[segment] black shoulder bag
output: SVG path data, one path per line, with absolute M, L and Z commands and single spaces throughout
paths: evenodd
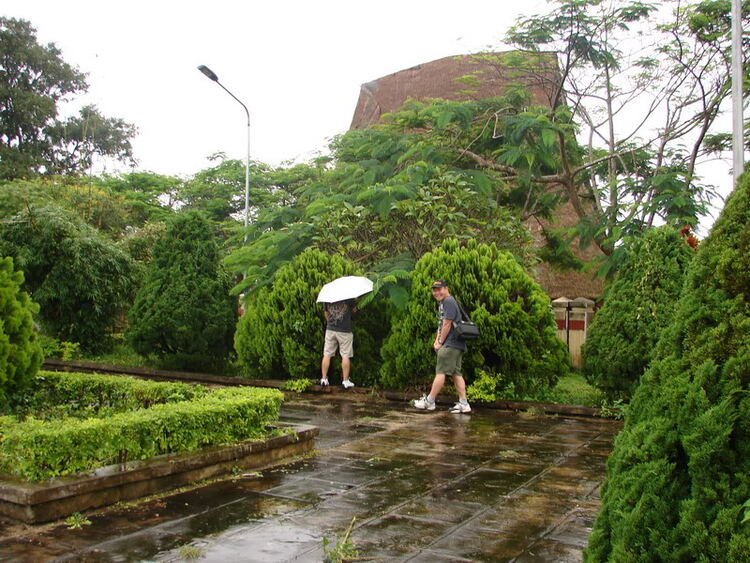
M 461 319 L 453 322 L 453 329 L 458 337 L 467 340 L 479 338 L 480 334 L 479 328 L 471 320 L 464 310 L 460 303 L 456 299 L 461 315 Z

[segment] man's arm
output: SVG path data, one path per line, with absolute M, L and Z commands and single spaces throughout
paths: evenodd
M 433 344 L 433 349 L 437 350 L 442 347 L 447 339 L 451 329 L 453 321 L 449 319 L 444 319 L 442 322 L 441 329 L 439 330 L 434 343 Z

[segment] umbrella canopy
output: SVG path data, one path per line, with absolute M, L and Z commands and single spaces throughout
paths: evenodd
M 370 292 L 373 290 L 373 282 L 366 277 L 358 276 L 344 276 L 336 279 L 324 285 L 317 297 L 317 302 L 332 303 L 355 298 Z

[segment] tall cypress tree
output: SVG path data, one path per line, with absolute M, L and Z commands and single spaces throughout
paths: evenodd
M 196 211 L 177 215 L 168 225 L 165 234 L 155 246 L 145 281 L 130 312 L 128 337 L 136 351 L 144 355 L 155 354 L 167 366 L 191 369 L 211 369 L 220 367 L 226 360 L 231 347 L 236 317 L 236 299 L 229 294 L 232 284 L 231 278 L 220 266 L 218 249 L 209 220 Z
M 0 259 L 0 405 L 6 402 L 10 395 L 23 389 L 30 381 L 41 365 L 42 353 L 34 332 L 32 315 L 39 307 L 32 302 L 27 293 L 20 289 L 23 283 L 23 272 L 14 272 L 12 258 Z
M 618 438 L 608 465 L 608 477 L 603 490 L 603 507 L 595 525 L 586 554 L 587 561 L 677 561 L 750 562 L 750 175 L 745 174 L 728 200 L 723 211 L 688 270 L 674 320 L 660 340 L 654 361 L 645 373 L 629 407 L 624 428 Z
M 590 327 L 583 351 L 583 373 L 587 380 L 613 398 L 629 398 L 649 363 L 661 332 L 671 321 L 675 304 L 679 298 L 685 271 L 694 255 L 693 251 L 674 227 L 665 226 L 648 231 L 644 236 L 632 239 L 625 245 L 626 258 L 616 278 L 606 291 L 603 304 Z
M 426 254 L 416 263 L 412 278 L 412 292 L 408 307 L 394 316 L 391 332 L 383 347 L 382 356 L 381 382 L 387 389 L 423 385 L 433 372 L 435 355 L 431 345 L 437 326 L 437 306 L 428 289 L 435 278 L 449 281 L 451 292 L 464 307 L 481 331 L 481 338 L 470 343 L 462 365 L 470 383 L 476 370 L 481 369 L 500 385 L 512 384 L 520 396 L 554 386 L 560 376 L 568 372 L 567 354 L 564 344 L 557 336 L 549 298 L 509 252 L 500 250 L 493 244 L 488 245 L 471 240 L 464 245 L 454 239 L 448 239 L 438 248 Z

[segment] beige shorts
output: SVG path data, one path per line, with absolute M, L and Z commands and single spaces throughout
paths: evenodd
M 325 339 L 323 355 L 331 357 L 335 355 L 337 349 L 338 349 L 342 357 L 350 358 L 353 357 L 353 333 L 349 332 L 342 332 L 329 330 L 325 330 Z

